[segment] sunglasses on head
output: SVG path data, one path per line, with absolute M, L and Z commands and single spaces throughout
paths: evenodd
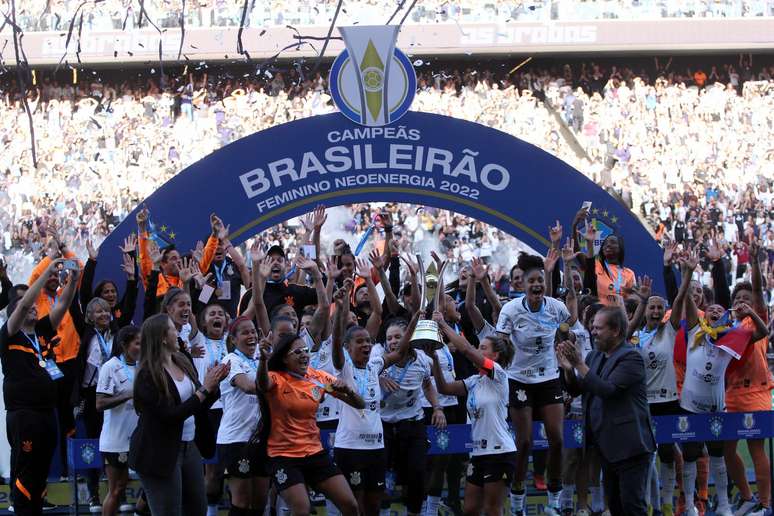
M 290 353 L 295 355 L 308 354 L 310 353 L 310 347 L 307 346 L 303 347 L 297 348 L 291 351 Z

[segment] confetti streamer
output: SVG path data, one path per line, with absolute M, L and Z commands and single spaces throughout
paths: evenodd
M 182 52 L 183 45 L 185 37 L 185 14 L 186 0 L 181 0 L 181 10 L 179 22 L 180 24 L 181 36 L 177 59 L 178 60 L 180 59 Z
M 242 35 L 244 30 L 248 7 L 249 0 L 245 0 L 242 9 L 240 23 L 237 35 L 237 50 L 240 55 L 244 55 L 248 61 L 252 60 L 249 54 L 246 50 L 245 51 L 242 39 Z
M 31 153 L 34 169 L 38 167 L 37 158 L 37 152 L 35 139 L 34 126 L 32 115 L 27 99 L 27 93 L 28 89 L 26 76 L 29 72 L 29 65 L 22 47 L 22 31 L 16 22 L 16 7 L 15 0 L 11 0 L 11 21 L 13 32 L 13 37 L 14 49 L 16 61 L 17 79 L 21 95 L 21 100 L 28 118 L 31 142 Z

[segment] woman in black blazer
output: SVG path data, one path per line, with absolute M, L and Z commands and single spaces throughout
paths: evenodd
M 134 403 L 139 416 L 138 424 L 131 438 L 128 465 L 138 473 L 146 493 L 153 516 L 204 516 L 206 512 L 206 499 L 201 454 L 212 456 L 216 440 L 207 420 L 207 411 L 219 396 L 218 385 L 228 375 L 229 365 L 219 364 L 208 370 L 202 385 L 198 381 L 196 372 L 190 359 L 179 352 L 177 330 L 167 314 L 157 314 L 144 322 L 141 333 L 141 362 L 134 385 Z

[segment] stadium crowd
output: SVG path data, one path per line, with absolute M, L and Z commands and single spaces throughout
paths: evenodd
M 418 4 L 407 17 L 406 23 L 481 23 L 490 22 L 612 19 L 753 17 L 774 16 L 774 3 L 770 0 L 706 0 L 686 2 L 665 2 L 657 0 L 597 0 L 582 2 L 562 0 L 434 0 Z M 98 31 L 132 29 L 152 23 L 161 28 L 178 27 L 182 21 L 188 27 L 215 27 L 240 26 L 245 0 L 200 0 L 196 2 L 157 0 L 108 0 L 84 3 L 74 0 L 28 0 L 17 3 L 17 20 L 24 31 L 66 31 L 76 13 L 86 29 Z M 323 25 L 329 25 L 336 9 L 338 1 L 315 2 L 307 0 L 281 0 L 273 2 L 259 2 L 248 0 L 244 25 L 249 27 Z M 339 22 L 384 23 L 400 4 L 368 0 L 343 2 Z M 10 1 L 0 3 L 6 12 L 10 9 Z
M 419 89 L 412 108 L 474 121 L 503 130 L 560 157 L 615 194 L 645 219 L 658 239 L 692 243 L 715 239 L 724 248 L 734 270 L 745 269 L 746 257 L 741 248 L 752 232 L 765 249 L 764 272 L 768 279 L 770 258 L 774 258 L 773 149 L 759 143 L 774 137 L 774 67 L 765 61 L 753 67 L 751 56 L 741 56 L 738 62 L 726 62 L 692 70 L 656 60 L 655 66 L 593 63 L 531 65 L 508 76 L 504 62 L 477 69 L 415 60 Z M 12 277 L 26 277 L 44 246 L 46 226 L 54 220 L 72 247 L 82 250 L 87 236 L 99 243 L 138 203 L 180 170 L 236 139 L 280 123 L 332 111 L 323 74 L 302 78 L 293 66 L 263 72 L 259 78 L 230 69 L 211 70 L 200 64 L 195 71 L 167 73 L 163 86 L 146 70 L 131 78 L 84 70 L 75 84 L 42 73 L 28 96 L 33 113 L 38 167 L 33 174 L 29 133 L 13 81 L 5 84 L 0 115 L 3 152 L 0 158 L 0 220 L 3 228 L 0 243 Z M 486 260 L 500 244 L 518 250 L 512 239 L 466 218 L 436 210 L 425 210 L 417 223 L 416 207 L 401 207 L 396 215 L 412 224 L 402 237 L 406 246 L 417 245 L 451 252 L 454 271 L 474 254 Z M 351 244 L 364 229 L 358 206 L 336 218 L 340 236 Z M 298 222 L 277 227 L 273 233 L 292 249 Z M 504 274 L 514 263 L 496 263 L 493 274 Z M 551 112 L 558 111 L 573 134 L 569 136 Z M 97 192 L 83 186 L 99 182 Z

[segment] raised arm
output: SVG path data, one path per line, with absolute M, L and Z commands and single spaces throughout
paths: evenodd
M 410 301 L 411 307 L 405 307 L 411 311 L 417 310 L 421 305 L 420 293 L 417 275 L 419 266 L 404 256 L 399 257 L 403 260 L 407 267 L 409 274 L 409 279 L 411 287 Z
M 323 332 L 326 326 L 326 322 L 329 317 L 330 309 L 330 301 L 327 295 L 326 288 L 323 282 L 320 270 L 316 262 L 304 257 L 299 253 L 296 258 L 296 266 L 311 276 L 317 295 L 317 306 L 310 324 L 309 332 L 315 342 L 318 343 L 322 341 Z
M 383 355 L 384 365 L 384 369 L 388 368 L 391 365 L 401 360 L 410 351 L 410 343 L 418 322 L 421 315 L 419 311 L 415 311 L 399 343 L 398 349 L 392 352 Z
M 343 340 L 350 309 L 350 294 L 353 284 L 352 279 L 348 278 L 344 280 L 344 286 L 335 292 L 333 298 L 336 305 L 336 310 L 332 335 L 332 361 L 335 369 L 340 370 L 344 367 L 345 360 L 345 356 L 343 348 Z
M 759 313 L 766 313 L 767 308 L 763 292 L 763 281 L 760 263 L 760 246 L 758 240 L 752 240 L 749 249 L 751 269 L 751 277 L 753 300 L 753 309 Z
M 570 313 L 570 318 L 566 321 L 571 327 L 578 321 L 578 315 L 577 294 L 573 285 L 571 264 L 576 256 L 573 240 L 568 238 L 566 244 L 561 250 L 564 268 L 565 284 L 567 288 L 567 294 L 565 304 Z
M 369 303 L 371 307 L 371 312 L 366 323 L 366 327 L 372 339 L 376 339 L 379 333 L 382 321 L 382 306 L 375 285 L 371 276 L 371 268 L 367 261 L 358 258 L 357 263 L 357 275 L 365 280 L 369 299 Z
M 663 274 L 666 290 L 666 298 L 670 305 L 673 305 L 678 292 L 678 287 L 673 266 L 673 261 L 677 247 L 677 242 L 671 242 L 666 245 L 664 249 L 663 262 Z
M 378 250 L 374 250 L 369 254 L 369 259 L 373 267 L 378 273 L 385 297 L 385 304 L 387 309 L 390 314 L 398 314 L 400 307 L 395 292 L 393 292 L 390 281 L 387 276 L 385 269 L 385 262 L 388 256 L 380 254 Z
M 67 275 L 66 283 L 62 294 L 62 298 L 61 302 L 55 304 L 51 309 L 49 313 L 49 317 L 53 328 L 58 328 L 65 314 L 70 309 L 70 305 L 72 304 L 76 294 L 78 285 L 78 279 L 80 276 L 80 269 L 76 270 L 70 270 Z
M 274 387 L 274 383 L 268 373 L 268 362 L 271 355 L 271 333 L 270 333 L 259 342 L 259 351 L 260 357 L 256 379 L 256 387 L 258 392 L 266 393 Z
M 437 354 L 433 351 L 431 355 L 433 361 L 432 370 L 436 385 L 437 391 L 441 394 L 455 396 L 465 396 L 467 393 L 464 383 L 460 380 L 456 380 L 452 382 L 447 382 L 444 377 Z
M 685 318 L 688 329 L 695 327 L 698 323 L 698 309 L 692 295 L 683 296 L 685 308 Z M 689 282 L 695 269 L 698 264 L 698 258 L 695 253 L 690 253 L 686 259 L 681 260 L 681 273 L 684 277 L 687 276 Z
M 640 285 L 640 290 L 634 289 L 633 292 L 638 298 L 638 303 L 633 316 L 628 325 L 627 334 L 627 339 L 631 338 L 638 329 L 642 326 L 646 307 L 650 294 L 651 283 L 649 278 L 646 276 L 637 281 Z M 648 278 L 648 284 L 644 286 L 645 278 Z M 647 287 L 647 291 L 643 290 Z
M 271 259 L 267 256 L 262 256 L 260 249 L 260 245 L 256 238 L 250 250 L 252 263 L 252 294 L 250 304 L 254 310 L 254 316 L 258 326 L 264 335 L 268 335 L 271 330 L 271 325 L 264 299 L 264 293 L 266 282 L 271 270 Z
M 20 331 L 27 315 L 28 310 L 35 304 L 39 295 L 51 272 L 54 272 L 63 259 L 58 258 L 53 260 L 49 260 L 47 267 L 29 287 L 15 309 L 8 317 L 7 325 L 8 335 L 14 335 Z M 67 307 L 70 304 L 58 303 L 58 305 Z M 57 329 L 57 325 L 52 321 L 52 327 Z
M 730 292 L 726 274 L 725 266 L 722 259 L 724 251 L 716 244 L 709 247 L 706 252 L 706 257 L 711 261 L 711 273 L 713 285 L 714 302 L 726 309 L 731 309 L 731 303 Z
M 480 351 L 471 345 L 465 337 L 456 333 L 454 329 L 445 320 L 441 312 L 437 310 L 433 312 L 433 319 L 439 326 L 439 328 L 444 334 L 450 343 L 456 350 L 461 352 L 475 366 L 480 369 L 484 367 L 485 358 Z
M 753 322 L 755 327 L 754 332 L 751 338 L 751 342 L 756 342 L 761 339 L 762 339 L 768 335 L 768 329 L 765 322 L 763 320 L 750 306 L 745 303 L 740 303 L 735 306 L 736 318 L 739 322 L 748 316 Z
M 678 329 L 682 318 L 684 309 L 686 306 L 686 297 L 692 297 L 689 293 L 690 286 L 692 279 L 692 273 L 690 274 L 681 274 L 681 283 L 676 296 L 674 302 L 670 316 L 670 323 L 674 329 Z
M 486 270 L 478 259 L 474 257 L 471 266 L 471 277 L 469 277 L 466 287 L 465 305 L 465 309 L 472 324 L 474 330 L 478 333 L 485 327 L 485 320 L 480 310 L 476 304 L 476 285 L 479 280 L 479 276 L 483 271 L 483 275 L 486 276 Z

